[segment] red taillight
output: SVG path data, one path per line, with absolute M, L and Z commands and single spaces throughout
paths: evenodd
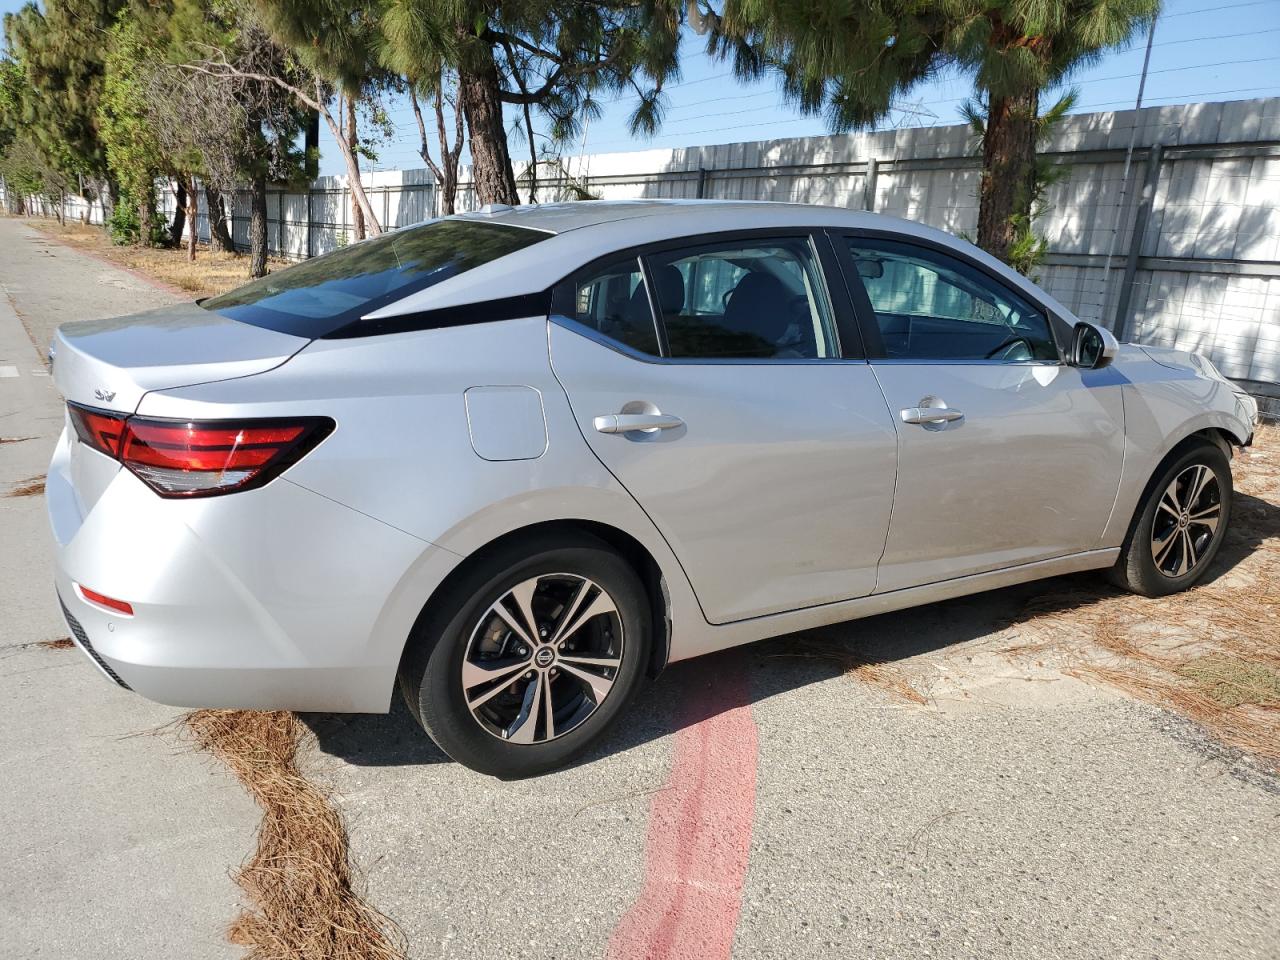
M 70 418 L 80 440 L 96 450 L 117 459 L 120 440 L 124 427 L 125 417 L 68 404 Z
M 311 417 L 280 420 L 207 421 L 178 421 L 119 416 L 69 405 L 76 430 L 82 441 L 119 461 L 163 497 L 207 496 L 252 488 L 267 483 L 303 456 L 334 429 L 331 419 Z
M 133 608 L 128 602 L 109 597 L 78 584 L 77 588 L 84 599 L 106 608 L 128 616 L 133 616 Z

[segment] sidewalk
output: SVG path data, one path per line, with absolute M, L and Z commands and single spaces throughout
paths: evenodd
M 42 477 L 63 422 L 62 403 L 13 301 L 43 344 L 66 318 L 103 316 L 162 303 L 156 290 L 135 300 L 137 281 L 96 263 L 87 274 L 80 256 L 42 240 L 18 222 L 0 218 L 0 437 L 15 440 L 0 444 L 0 806 L 5 811 L 0 853 L 0 955 L 13 958 L 192 960 L 238 957 L 242 952 L 226 943 L 222 930 L 236 913 L 237 893 L 228 874 L 249 853 L 259 816 L 250 799 L 217 765 L 181 747 L 171 733 L 153 733 L 182 713 L 113 687 L 76 649 L 47 649 L 39 642 L 67 636 L 51 586 L 52 547 L 42 495 L 6 496 L 19 482 Z

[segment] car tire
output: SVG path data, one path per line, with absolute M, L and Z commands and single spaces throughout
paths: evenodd
M 1230 519 L 1233 485 L 1228 457 L 1216 444 L 1208 441 L 1193 444 L 1163 466 L 1149 485 L 1123 545 L 1119 559 L 1109 574 L 1113 584 L 1146 597 L 1164 596 L 1189 588 L 1203 576 L 1220 549 Z
M 431 605 L 415 627 L 399 673 L 401 690 L 412 712 L 435 743 L 454 760 L 477 771 L 506 779 L 540 775 L 562 766 L 597 740 L 624 710 L 643 680 L 652 642 L 650 604 L 644 586 L 630 565 L 601 540 L 573 533 L 511 543 L 482 556 L 448 587 L 441 603 Z

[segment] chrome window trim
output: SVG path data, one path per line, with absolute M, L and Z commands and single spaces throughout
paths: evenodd
M 1071 365 L 1062 360 L 1005 360 L 982 358 L 937 358 L 917 359 L 897 357 L 893 358 L 882 357 L 869 360 L 873 365 L 975 365 L 1008 367 L 1013 366 L 1030 366 L 1065 367 Z

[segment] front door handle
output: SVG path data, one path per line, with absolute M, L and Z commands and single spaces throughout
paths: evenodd
M 940 425 L 962 419 L 964 415 L 961 411 L 950 407 L 941 399 L 930 396 L 922 399 L 918 406 L 900 410 L 900 416 L 903 422 L 910 424 L 929 425 Z
M 664 414 L 638 414 L 622 413 L 594 417 L 593 425 L 595 429 L 602 434 L 621 434 L 637 431 L 650 432 L 677 428 L 684 425 L 684 421 L 676 416 Z

